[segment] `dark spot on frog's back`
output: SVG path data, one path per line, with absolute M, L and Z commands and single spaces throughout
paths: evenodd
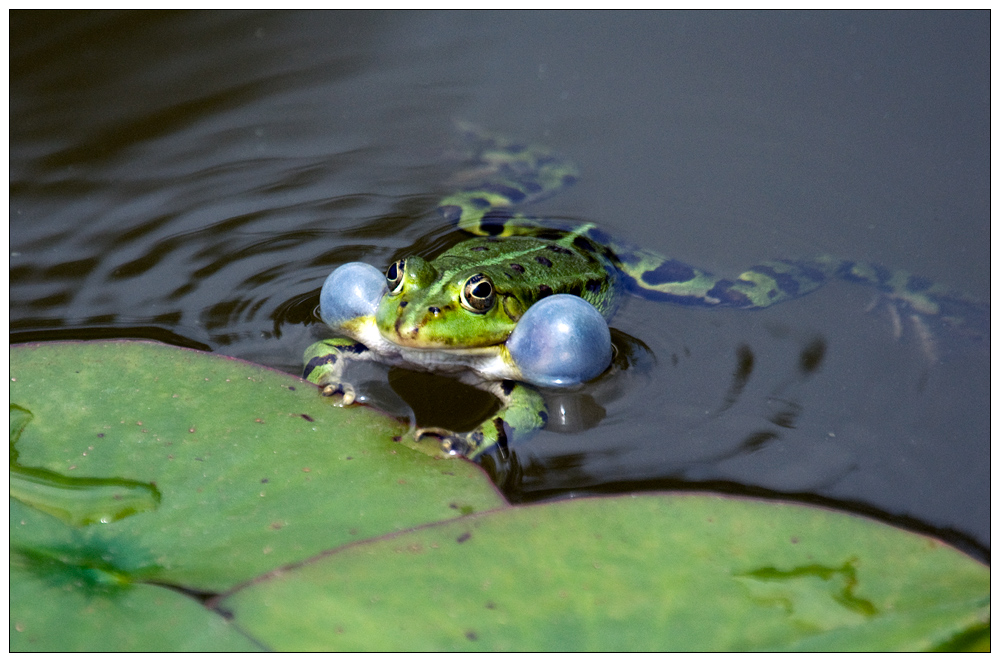
M 509 266 L 515 273 L 520 274 L 524 274 L 525 270 L 523 266 L 519 264 L 515 263 L 511 263 Z
M 488 251 L 489 249 L 488 247 L 484 246 L 476 246 L 471 248 L 472 251 Z
M 596 293 L 600 291 L 602 286 L 602 281 L 593 277 L 586 282 L 586 288 L 589 292 Z
M 549 244 L 546 248 L 556 253 L 561 254 L 572 254 L 572 251 L 561 246 L 554 244 Z
M 552 262 L 547 258 L 543 256 L 535 256 L 535 261 L 545 267 L 549 268 L 552 266 Z
M 543 284 L 539 286 L 538 290 L 539 294 L 539 298 L 544 298 L 549 296 L 553 294 L 553 291 L 551 287 Z

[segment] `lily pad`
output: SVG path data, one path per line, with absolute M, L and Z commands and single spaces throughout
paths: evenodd
M 99 342 L 16 346 L 11 349 L 10 641 L 13 650 L 365 650 L 843 650 L 983 648 L 989 646 L 989 569 L 937 541 L 850 515 L 806 507 L 700 495 L 658 495 L 593 499 L 509 508 L 476 465 L 411 451 L 398 440 L 407 431 L 394 420 L 362 407 L 337 408 L 300 379 L 234 359 L 142 342 Z
M 335 408 L 309 382 L 239 360 L 147 342 L 120 341 L 11 347 L 11 402 L 32 414 L 16 444 L 16 466 L 12 474 L 11 546 L 18 549 L 86 549 L 122 574 L 202 592 L 220 592 L 277 567 L 341 545 L 505 505 L 481 469 L 467 462 L 442 460 L 408 450 L 393 440 L 407 431 L 399 423 L 365 407 Z M 140 485 L 156 491 L 158 502 L 117 520 L 107 512 Z M 59 503 L 89 501 L 89 505 L 68 507 L 74 513 L 59 516 Z M 46 485 L 25 484 L 24 471 L 45 477 Z
M 710 496 L 653 496 L 578 500 L 485 513 L 338 550 L 300 566 L 272 574 L 223 598 L 220 605 L 241 629 L 271 648 L 285 650 L 631 650 L 924 649 L 939 646 L 985 627 L 989 617 L 989 569 L 937 541 L 860 518 L 821 509 Z
M 242 651 L 261 650 L 260 646 L 237 630 L 219 614 L 208 610 L 190 597 L 166 588 L 141 584 L 120 584 L 99 570 L 66 564 L 45 555 L 13 552 L 11 556 L 10 581 L 10 646 L 13 651 Z

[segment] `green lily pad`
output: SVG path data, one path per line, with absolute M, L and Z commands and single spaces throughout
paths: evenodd
M 195 600 L 167 588 L 140 584 L 119 584 L 99 571 L 65 564 L 40 554 L 12 553 L 10 573 L 10 650 L 27 651 L 244 651 L 260 650 L 260 646 L 238 631 L 220 615 L 206 609 Z
M 710 496 L 651 496 L 578 500 L 485 513 L 338 550 L 310 562 L 261 579 L 222 599 L 220 605 L 241 629 L 271 648 L 285 650 L 584 650 L 925 649 L 943 645 L 989 626 L 989 569 L 940 542 L 857 517 L 805 507 Z
M 32 415 L 12 449 L 11 546 L 20 550 L 48 550 L 72 564 L 78 549 L 100 558 L 118 574 L 201 592 L 219 592 L 278 567 L 341 545 L 505 505 L 483 472 L 469 462 L 437 459 L 410 450 L 393 441 L 407 431 L 399 423 L 365 407 L 337 408 L 301 379 L 238 360 L 146 342 L 119 341 L 15 346 L 11 348 L 11 402 Z M 146 502 L 131 503 L 145 494 Z
M 414 452 L 399 441 L 406 429 L 366 407 L 336 408 L 303 380 L 234 359 L 142 342 L 96 342 L 11 347 L 10 645 L 13 650 L 241 650 L 264 649 L 537 650 L 963 649 L 989 646 L 989 569 L 939 542 L 857 517 L 813 508 L 720 497 L 685 495 L 589 499 L 518 508 L 507 507 L 483 473 L 472 464 Z

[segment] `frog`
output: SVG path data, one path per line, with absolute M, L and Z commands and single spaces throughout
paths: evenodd
M 415 428 L 416 442 L 436 444 L 443 454 L 475 459 L 493 448 L 503 455 L 545 427 L 549 418 L 542 389 L 576 389 L 610 371 L 615 351 L 608 326 L 625 295 L 674 304 L 717 308 L 760 309 L 803 296 L 836 279 L 868 286 L 888 301 L 897 319 L 912 318 L 922 339 L 931 337 L 924 319 L 932 318 L 956 327 L 990 318 L 987 306 L 942 284 L 875 264 L 823 255 L 805 259 L 777 259 L 761 262 L 728 279 L 611 236 L 592 224 L 531 217 L 521 210 L 575 183 L 580 176 L 574 164 L 543 146 L 513 141 L 466 124 L 459 127 L 469 148 L 468 166 L 455 177 L 455 191 L 443 197 L 436 208 L 442 217 L 469 237 L 429 259 L 414 254 L 395 261 L 383 271 L 360 261 L 341 265 L 327 277 L 319 294 L 318 317 L 338 335 L 314 343 L 305 351 L 303 376 L 346 407 L 357 398 L 354 386 L 342 377 L 351 362 L 368 361 L 454 376 L 457 380 L 495 395 L 501 407 L 470 432 L 456 432 L 439 428 Z

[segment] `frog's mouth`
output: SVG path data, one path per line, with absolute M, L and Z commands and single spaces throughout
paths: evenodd
M 460 354 L 475 355 L 495 355 L 503 351 L 504 343 L 467 345 L 450 342 L 430 342 L 419 333 L 419 328 L 409 334 L 398 334 L 394 326 L 387 330 L 380 328 L 374 319 L 358 319 L 339 327 L 342 332 L 369 347 L 385 353 L 398 355 L 401 351 L 429 353 L 438 353 L 442 356 L 452 356 Z
M 470 354 L 475 353 L 494 354 L 502 347 L 504 343 L 487 344 L 477 343 L 473 345 L 457 342 L 451 339 L 439 340 L 430 340 L 422 333 L 420 328 L 413 328 L 409 333 L 401 332 L 398 328 L 394 328 L 389 332 L 379 328 L 380 337 L 385 341 L 401 348 L 420 351 Z
M 398 342 L 391 332 L 387 334 L 381 331 L 372 319 L 351 329 L 349 335 L 392 362 L 420 370 L 455 372 L 470 370 L 486 378 L 495 380 L 510 379 L 519 380 L 522 374 L 513 363 L 505 344 L 499 344 L 469 347 L 460 347 L 453 345 L 434 345 L 423 342 Z
M 398 346 L 413 349 L 422 349 L 474 353 L 481 351 L 485 353 L 496 353 L 498 348 L 503 346 L 509 331 L 491 331 L 484 322 L 474 326 L 472 332 L 463 324 L 452 324 L 438 319 L 431 313 L 416 320 L 401 317 L 390 324 L 376 324 L 383 339 Z

